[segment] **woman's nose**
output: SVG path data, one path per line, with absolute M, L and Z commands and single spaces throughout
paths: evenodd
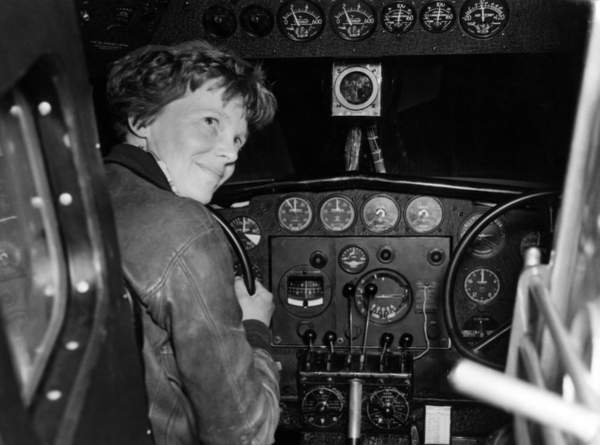
M 235 162 L 238 158 L 238 153 L 240 148 L 236 142 L 234 137 L 229 137 L 225 136 L 220 139 L 219 145 L 219 155 L 225 158 L 228 163 Z

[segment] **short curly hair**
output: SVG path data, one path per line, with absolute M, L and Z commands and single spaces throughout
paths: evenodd
M 194 40 L 170 46 L 162 45 L 150 45 L 142 47 L 113 62 L 108 76 L 107 87 L 107 97 L 108 105 L 114 119 L 114 126 L 118 137 L 124 138 L 128 131 L 128 119 L 132 116 L 134 124 L 146 125 L 152 122 L 167 104 L 184 96 L 188 90 L 194 91 L 210 80 L 217 79 L 219 87 L 224 87 L 223 99 L 227 101 L 238 96 L 242 98 L 245 109 L 245 115 L 250 129 L 260 129 L 273 120 L 277 104 L 274 95 L 266 86 L 264 73 L 260 66 L 253 65 L 231 52 L 214 46 L 202 40 Z

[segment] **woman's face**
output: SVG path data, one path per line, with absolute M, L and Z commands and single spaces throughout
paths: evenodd
M 224 88 L 215 87 L 216 79 L 206 83 L 201 87 L 164 107 L 154 121 L 143 130 L 150 151 L 166 164 L 171 180 L 179 195 L 190 198 L 205 204 L 210 202 L 215 191 L 233 174 L 239 151 L 246 141 L 248 129 L 242 99 L 236 96 L 227 102 L 222 101 Z

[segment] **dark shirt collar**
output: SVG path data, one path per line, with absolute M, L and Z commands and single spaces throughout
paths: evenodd
M 132 145 L 126 144 L 120 144 L 113 147 L 109 153 L 104 159 L 104 163 L 108 164 L 112 163 L 121 165 L 160 188 L 171 192 L 171 188 L 166 177 L 154 158 L 150 153 Z

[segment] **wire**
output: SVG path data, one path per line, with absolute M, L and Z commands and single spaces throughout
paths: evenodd
M 427 319 L 426 305 L 428 294 L 428 289 L 424 287 L 423 298 L 423 303 L 422 308 L 424 319 L 423 330 L 426 343 L 426 349 L 412 359 L 415 361 L 421 358 L 429 352 L 430 348 L 430 341 L 428 337 L 427 329 L 428 317 Z

